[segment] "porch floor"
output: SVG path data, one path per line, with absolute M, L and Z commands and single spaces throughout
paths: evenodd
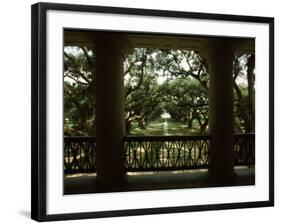
M 97 184 L 96 177 L 96 173 L 79 174 L 65 175 L 64 182 L 64 194 L 79 194 L 92 193 L 111 192 L 134 191 L 150 190 L 171 189 L 196 188 L 201 187 L 237 186 L 252 185 L 256 184 L 255 183 L 255 167 L 246 167 L 235 167 L 235 176 L 231 182 L 225 183 L 219 183 L 214 181 L 210 179 L 208 173 L 206 169 L 195 170 L 177 171 L 144 172 L 127 172 L 127 183 L 123 185 L 111 187 L 101 189 Z

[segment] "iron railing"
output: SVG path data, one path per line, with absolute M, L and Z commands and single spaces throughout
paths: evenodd
M 174 170 L 197 169 L 204 168 L 208 168 L 209 164 L 210 136 L 206 135 L 198 135 L 196 136 L 128 136 L 124 138 L 124 151 L 126 155 L 126 167 L 127 171 L 151 171 Z M 64 167 L 65 173 L 75 173 L 96 172 L 96 144 L 95 137 L 65 137 L 64 146 Z M 255 164 L 255 134 L 236 134 L 234 138 L 234 161 L 235 165 L 245 165 L 250 166 Z
M 245 133 L 243 134 L 238 134 L 234 135 L 234 163 L 236 166 L 241 165 L 245 165 L 250 166 L 255 164 L 255 134 L 253 133 Z
M 65 173 L 81 173 L 96 172 L 96 138 L 94 137 L 64 137 L 64 169 Z
M 132 137 L 125 137 L 126 167 L 128 171 L 146 171 L 169 170 L 189 169 L 202 168 L 206 168 L 208 165 L 208 160 L 209 136 L 162 136 Z

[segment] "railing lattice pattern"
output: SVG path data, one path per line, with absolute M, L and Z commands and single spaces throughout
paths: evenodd
M 128 136 L 124 138 L 124 151 L 126 158 L 126 167 L 127 171 L 151 171 L 174 170 L 197 169 L 208 168 L 209 164 L 210 140 L 210 136 L 206 135 L 199 135 L 197 136 Z M 64 137 L 64 167 L 65 173 L 75 173 L 96 172 L 96 141 L 95 137 Z M 255 134 L 236 134 L 234 137 L 234 165 L 245 165 L 250 166 L 255 164 Z

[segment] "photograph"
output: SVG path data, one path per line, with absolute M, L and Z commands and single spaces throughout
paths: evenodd
M 250 185 L 255 185 L 255 38 L 237 38 L 214 36 L 182 35 L 78 30 L 64 29 L 63 63 L 64 131 L 64 194 L 73 194 L 149 190 Z
M 274 206 L 274 18 L 269 17 L 133 8 L 47 3 L 36 3 L 31 8 L 31 149 L 31 218 L 37 221 L 49 221 L 201 211 Z
M 0 224 L 13 223 L 106 224 L 178 224 L 182 223 L 203 224 L 242 224 L 279 223 L 281 211 L 281 198 L 278 193 L 281 188 L 281 149 L 281 87 L 281 62 L 281 28 L 281 14 L 277 2 L 236 0 L 232 1 L 214 0 L 210 1 L 200 0 L 196 1 L 94 0 L 32 1 L 10 0 L 1 5 L 1 82 L 1 136 L 1 209 Z

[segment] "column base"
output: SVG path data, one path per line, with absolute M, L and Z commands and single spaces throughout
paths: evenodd
M 115 191 L 121 191 L 126 187 L 128 183 L 128 178 L 126 173 L 124 176 L 114 180 L 111 178 L 105 179 L 104 177 L 102 178 L 97 178 L 97 187 L 98 191 L 102 192 Z
M 211 186 L 229 186 L 236 185 L 237 179 L 237 174 L 235 172 L 229 173 L 223 173 L 225 174 L 215 172 L 211 170 L 209 170 L 208 173 L 208 177 L 211 184 Z

